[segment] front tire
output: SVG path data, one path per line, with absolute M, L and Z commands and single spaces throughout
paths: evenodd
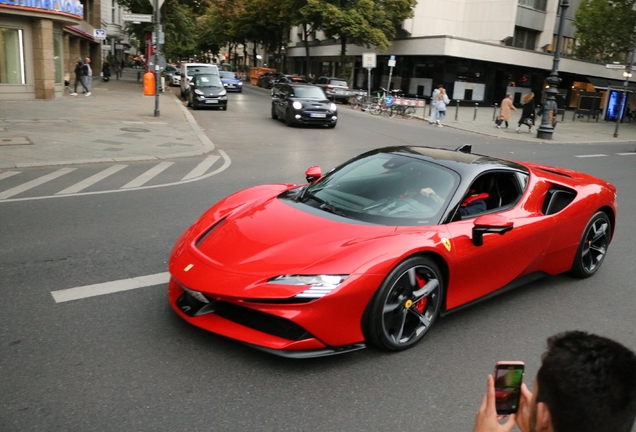
M 271 118 L 273 119 L 277 119 L 278 117 L 275 110 L 274 104 L 272 104 L 271 109 Z
M 412 119 L 414 116 L 416 112 L 415 108 L 410 106 L 409 106 L 404 109 L 403 116 L 407 119 Z
M 294 124 L 294 119 L 293 121 L 291 110 L 287 109 L 285 119 L 285 123 L 288 127 L 292 127 Z
M 586 278 L 592 276 L 600 267 L 606 254 L 611 238 L 612 228 L 610 219 L 605 212 L 599 211 L 592 216 L 585 229 L 579 245 L 571 271 L 574 276 L 582 278 Z
M 440 312 L 444 282 L 442 273 L 437 265 L 429 257 L 415 256 L 404 261 L 391 271 L 373 297 L 366 310 L 363 327 L 366 339 L 372 344 L 379 348 L 391 351 L 400 351 L 411 347 L 421 340 L 432 326 Z

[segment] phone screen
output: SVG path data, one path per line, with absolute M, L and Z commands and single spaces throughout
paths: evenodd
M 495 387 L 496 409 L 499 415 L 517 413 L 520 397 L 520 390 L 523 379 L 524 369 L 524 365 L 520 363 L 498 363 L 495 370 Z

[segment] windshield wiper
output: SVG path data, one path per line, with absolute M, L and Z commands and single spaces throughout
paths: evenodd
M 331 204 L 330 204 L 323 200 L 310 193 L 303 194 L 306 198 L 310 198 L 316 201 L 320 204 L 319 208 L 323 210 L 327 211 L 333 214 L 343 217 L 348 217 L 348 216 Z

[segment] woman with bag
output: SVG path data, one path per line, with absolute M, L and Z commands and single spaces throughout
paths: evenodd
M 441 120 L 445 119 L 446 111 L 446 107 L 450 102 L 445 90 L 442 86 L 440 89 L 440 93 L 434 107 L 437 112 L 437 118 L 436 122 L 438 127 L 442 127 Z
M 509 125 L 510 116 L 512 111 L 517 111 L 513 104 L 512 99 L 512 94 L 508 93 L 506 97 L 502 100 L 500 108 L 500 114 L 496 122 L 496 127 L 500 129 L 502 122 L 505 122 L 507 129 Z
M 530 133 L 533 125 L 534 125 L 535 113 L 536 109 L 534 99 L 534 93 L 530 92 L 525 95 L 522 100 L 522 114 L 515 132 L 520 133 L 520 128 L 522 124 L 523 124 L 529 127 L 529 131 Z

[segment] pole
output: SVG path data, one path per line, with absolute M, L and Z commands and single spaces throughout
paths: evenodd
M 159 95 L 160 81 L 159 70 L 160 72 L 159 63 L 160 35 L 160 20 L 161 18 L 160 13 L 159 0 L 154 0 L 155 16 L 155 42 L 154 57 L 155 91 L 155 102 L 154 117 L 160 117 L 159 100 Z
M 553 118 L 556 114 L 558 107 L 556 100 L 556 96 L 558 93 L 558 84 L 562 81 L 558 74 L 558 70 L 560 59 L 561 44 L 566 11 L 569 6 L 569 0 L 561 0 L 560 5 L 561 14 L 560 16 L 556 48 L 554 55 L 552 70 L 546 80 L 550 87 L 544 91 L 547 96 L 542 108 L 542 113 L 541 124 L 537 131 L 537 138 L 546 139 L 551 139 L 554 131 L 553 122 Z
M 371 92 L 371 69 L 373 69 L 369 67 L 367 68 L 368 72 L 368 90 L 367 94 L 370 98 Z

